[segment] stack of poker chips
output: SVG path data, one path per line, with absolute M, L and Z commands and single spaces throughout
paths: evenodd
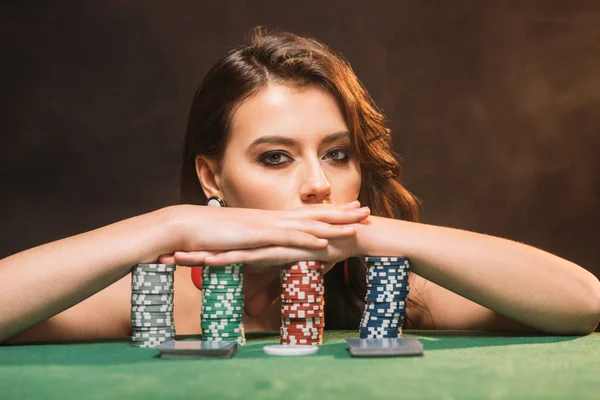
M 280 330 L 280 343 L 286 345 L 317 345 L 323 343 L 323 331 L 325 322 L 324 315 L 324 299 L 323 266 L 320 261 L 306 261 L 296 263 L 282 268 L 280 273 L 281 281 L 281 310 L 282 324 Z
M 375 339 L 396 338 L 402 336 L 402 326 L 406 313 L 406 302 L 409 291 L 408 277 L 409 269 L 409 262 L 408 258 L 384 257 L 366 257 L 367 269 L 367 290 L 365 311 L 360 324 L 360 339 Z
M 174 289 L 174 278 L 175 264 L 137 264 L 132 270 L 131 320 L 132 326 L 132 345 L 138 347 L 154 347 L 175 337 L 175 328 L 173 315 L 174 305 L 173 301 Z
M 202 267 L 202 299 L 201 322 L 202 338 L 206 341 L 235 341 L 242 345 L 246 343 L 244 328 L 242 320 L 244 299 L 243 276 L 243 264 L 235 264 L 221 267 Z

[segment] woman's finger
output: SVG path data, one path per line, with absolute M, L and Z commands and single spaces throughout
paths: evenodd
M 354 200 L 354 201 L 347 203 L 339 205 L 344 208 L 358 208 L 360 207 L 360 203 L 359 200 Z
M 334 225 L 309 219 L 293 219 L 291 220 L 282 221 L 281 223 L 286 225 L 286 227 L 294 230 L 298 230 L 323 239 L 333 239 L 346 237 L 354 235 L 357 229 L 354 224 Z
M 200 264 L 204 264 L 204 261 L 206 257 L 218 254 L 214 252 L 202 251 L 198 251 L 186 252 L 178 251 L 173 254 L 173 259 L 175 264 L 185 266 L 195 266 Z
M 204 264 L 208 266 L 219 266 L 240 263 L 246 264 L 257 267 L 262 267 L 279 266 L 300 260 L 319 260 L 328 259 L 327 249 L 314 249 L 296 248 L 277 246 L 269 246 L 255 249 L 227 251 L 223 252 L 211 257 L 204 258 Z
M 175 264 L 175 259 L 173 255 L 174 254 L 166 254 L 165 255 L 161 255 L 158 259 L 159 263 L 164 264 Z
M 257 242 L 256 248 L 272 245 L 300 247 L 312 249 L 318 249 L 326 247 L 329 241 L 325 238 L 321 238 L 309 233 L 290 227 L 287 228 L 280 228 L 270 229 L 264 228 L 254 234 L 259 236 Z
M 312 206 L 288 211 L 283 213 L 283 218 L 298 219 L 310 219 L 331 224 L 348 224 L 360 222 L 367 218 L 370 214 L 370 210 L 368 207 L 354 208 L 342 208 L 338 207 L 332 208 L 324 206 Z

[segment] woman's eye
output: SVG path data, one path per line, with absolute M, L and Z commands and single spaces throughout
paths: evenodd
M 285 154 L 281 152 L 272 152 L 264 154 L 260 159 L 260 162 L 265 165 L 280 165 L 291 161 L 290 157 L 289 157 Z
M 349 157 L 349 155 L 347 151 L 343 149 L 335 149 L 327 153 L 326 158 L 330 158 L 331 159 L 335 162 L 344 162 L 348 161 Z

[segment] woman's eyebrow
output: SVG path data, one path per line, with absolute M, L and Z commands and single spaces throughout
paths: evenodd
M 322 139 L 322 144 L 326 144 L 343 139 L 349 138 L 351 137 L 350 132 L 346 131 L 342 131 L 344 132 L 333 133 L 328 135 Z
M 291 146 L 297 145 L 298 143 L 296 140 L 291 138 L 280 136 L 268 135 L 270 136 L 262 136 L 254 140 L 248 147 L 248 151 L 257 146 L 261 144 L 275 144 Z M 344 131 L 330 134 L 326 136 L 322 139 L 321 144 L 326 144 L 342 139 L 350 138 L 350 132 Z

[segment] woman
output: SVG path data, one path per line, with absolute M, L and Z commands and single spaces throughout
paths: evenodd
M 363 305 L 365 270 L 359 256 L 406 256 L 412 261 L 411 292 L 405 328 L 472 329 L 540 331 L 555 334 L 587 334 L 594 330 L 600 316 L 600 283 L 591 273 L 568 261 L 520 243 L 475 233 L 417 223 L 417 202 L 399 183 L 399 164 L 391 149 L 391 137 L 384 118 L 343 58 L 318 42 L 286 33 L 268 32 L 258 28 L 253 31 L 247 45 L 234 50 L 211 69 L 203 81 L 193 101 L 183 155 L 181 205 L 169 207 L 16 254 L 0 261 L 0 342 L 52 341 L 120 337 L 130 333 L 129 312 L 130 283 L 128 275 L 133 264 L 159 260 L 180 265 L 221 265 L 240 262 L 247 265 L 244 321 L 248 331 L 278 329 L 277 266 L 299 260 L 321 260 L 327 263 L 326 288 L 326 317 L 329 328 L 357 329 Z M 190 281 L 190 269 L 181 267 L 176 270 L 175 323 L 179 334 L 199 333 L 200 293 Z M 203 207 L 211 196 L 221 199 L 227 207 Z

